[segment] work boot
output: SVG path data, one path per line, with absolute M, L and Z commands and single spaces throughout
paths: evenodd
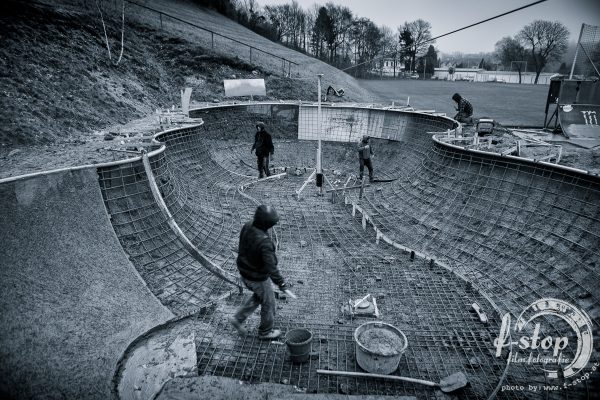
M 262 340 L 272 340 L 276 339 L 281 336 L 282 332 L 280 330 L 274 329 L 269 332 L 270 333 L 264 334 L 259 334 L 259 339 Z
M 374 177 L 372 176 L 369 177 L 369 182 L 372 183 L 374 182 Z
M 247 335 L 247 332 L 242 323 L 238 321 L 235 317 L 231 317 L 230 316 L 229 321 L 236 330 L 240 336 L 244 336 Z
M 265 178 L 264 177 L 264 176 L 262 172 L 259 174 L 259 179 Z

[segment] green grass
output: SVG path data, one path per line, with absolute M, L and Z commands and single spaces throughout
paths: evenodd
M 545 104 L 548 89 L 547 85 L 527 85 L 492 83 L 456 82 L 430 80 L 386 80 L 382 81 L 366 80 L 361 80 L 360 85 L 376 94 L 378 101 L 395 101 L 405 104 L 407 97 L 410 97 L 410 105 L 417 108 L 426 109 L 434 109 L 439 112 L 443 112 L 451 117 L 455 115 L 455 104 L 450 97 L 457 91 L 473 104 L 475 118 L 490 117 L 504 125 L 513 126 L 536 126 L 540 127 L 543 125 Z

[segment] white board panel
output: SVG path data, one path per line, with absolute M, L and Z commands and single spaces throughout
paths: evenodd
M 237 79 L 233 80 L 224 80 L 225 97 L 251 96 L 266 96 L 266 91 L 264 79 Z

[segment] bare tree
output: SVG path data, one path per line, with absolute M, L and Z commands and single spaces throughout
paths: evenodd
M 358 18 L 354 20 L 353 27 L 351 32 L 354 51 L 355 64 L 357 65 L 355 72 L 357 76 L 366 76 L 367 73 L 372 60 L 377 56 L 381 48 L 381 42 L 383 35 L 380 30 L 372 21 L 367 18 Z
M 320 7 L 312 30 L 313 36 L 312 34 L 311 43 L 317 58 L 328 59 L 329 51 L 333 42 L 333 22 L 328 12 L 326 7 Z
M 320 6 L 317 4 L 313 4 L 305 13 L 305 20 L 306 28 L 303 39 L 304 43 L 304 49 L 306 52 L 310 52 L 311 47 L 310 45 L 313 34 L 313 29 L 315 25 L 315 22 L 317 18 Z
M 291 28 L 288 22 L 289 14 L 289 5 L 274 5 L 270 6 L 265 6 L 265 11 L 268 17 L 275 32 L 275 40 L 283 42 L 283 37 L 287 36 L 290 29 Z
M 534 83 L 538 83 L 539 76 L 545 66 L 551 61 L 560 59 L 566 50 L 569 33 L 568 29 L 561 23 L 557 21 L 554 22 L 541 20 L 536 20 L 522 29 L 516 37 L 530 53 L 535 69 L 536 75 Z
M 521 45 L 517 39 L 507 36 L 495 43 L 495 50 L 496 56 L 504 66 L 510 65 L 514 61 L 525 61 L 528 56 L 526 49 Z M 517 62 L 517 68 L 519 76 L 519 83 L 522 83 L 522 64 Z
M 431 30 L 431 24 L 423 19 L 418 19 L 411 22 L 407 22 L 399 29 L 399 33 L 405 31 L 410 32 L 410 36 L 412 40 L 409 51 L 411 59 L 411 71 L 415 64 L 415 60 L 417 56 L 422 56 L 427 52 L 429 45 L 435 42 L 430 40 L 432 39 Z
M 398 37 L 391 28 L 385 26 L 381 26 L 380 30 L 383 36 L 381 42 L 382 46 L 381 53 L 382 58 L 381 65 L 381 69 L 383 70 L 384 63 L 391 58 L 393 69 L 393 76 L 396 77 L 396 65 L 398 46 Z
M 414 44 L 414 40 L 410 31 L 406 28 L 401 26 L 402 27 L 398 27 L 398 42 L 400 51 L 399 52 L 399 58 L 401 63 L 404 63 L 406 70 L 412 71 L 412 67 L 413 57 L 415 55 Z
M 352 27 L 353 19 L 353 15 L 351 11 L 348 7 L 339 6 L 332 3 L 327 3 L 326 6 L 329 17 L 330 15 L 332 26 L 331 32 L 330 55 L 330 61 L 335 65 L 339 65 L 338 54 L 338 49 L 346 47 L 349 41 L 349 33 Z
M 246 20 L 250 27 L 255 27 L 259 21 L 259 15 L 260 7 L 256 0 L 232 0 L 231 3 L 234 8 L 238 13 L 238 19 Z
M 261 8 L 260 7 L 256 0 L 239 0 L 237 1 L 232 3 L 244 12 L 248 14 L 248 16 L 250 16 L 254 13 L 259 12 L 257 11 Z

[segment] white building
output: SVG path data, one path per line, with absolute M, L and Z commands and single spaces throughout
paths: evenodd
M 454 74 L 450 75 L 448 67 L 443 67 L 441 68 L 435 68 L 433 79 L 457 81 L 466 80 L 466 81 L 485 82 L 519 83 L 519 75 L 517 71 L 489 71 L 478 68 L 454 68 Z M 535 80 L 535 73 L 531 72 L 521 72 L 521 83 L 526 84 L 533 84 Z M 550 84 L 550 79 L 555 73 L 541 73 L 538 80 L 538 84 Z
M 376 68 L 371 71 L 374 73 L 380 73 L 384 76 L 394 76 L 394 58 L 385 58 L 380 60 Z M 397 76 L 404 71 L 404 64 L 396 60 L 395 76 Z

